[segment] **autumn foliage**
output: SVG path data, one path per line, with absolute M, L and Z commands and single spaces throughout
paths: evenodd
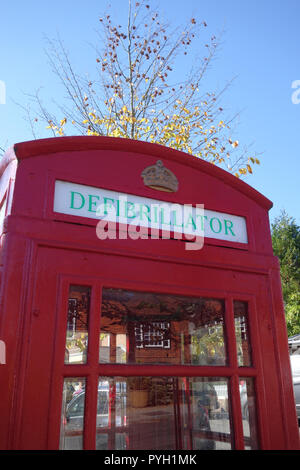
M 39 108 L 37 120 L 42 118 L 47 121 L 48 127 L 54 134 L 62 136 L 74 132 L 89 135 L 128 138 L 156 143 L 182 151 L 223 167 L 238 177 L 252 172 L 253 164 L 260 164 L 256 155 L 248 155 L 247 148 L 242 150 L 238 140 L 232 138 L 229 120 L 224 118 L 224 111 L 220 103 L 220 98 L 226 87 L 217 94 L 213 92 L 202 92 L 202 81 L 214 57 L 219 44 L 217 39 L 213 34 L 205 45 L 206 55 L 200 59 L 192 56 L 187 63 L 187 56 L 191 53 L 193 44 L 202 43 L 207 29 L 207 23 L 193 18 L 182 28 L 173 30 L 161 20 L 157 11 L 152 11 L 149 4 L 143 1 L 133 3 L 129 0 L 127 25 L 122 25 L 115 22 L 109 13 L 98 19 L 102 34 L 100 42 L 101 49 L 97 50 L 95 60 L 96 72 L 94 80 L 76 74 L 62 41 L 50 41 L 49 56 L 53 69 L 65 87 L 71 106 L 61 107 L 62 117 L 56 119 L 46 110 L 38 96 L 36 97 Z M 183 71 L 186 66 L 188 73 L 184 76 Z

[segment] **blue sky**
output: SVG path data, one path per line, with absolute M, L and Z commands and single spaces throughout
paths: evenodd
M 236 134 L 237 139 L 244 144 L 252 144 L 253 150 L 263 153 L 260 157 L 261 163 L 245 181 L 273 201 L 274 206 L 270 213 L 271 222 L 284 208 L 300 225 L 300 157 L 299 146 L 300 124 L 300 104 L 292 103 L 292 83 L 300 78 L 300 30 L 299 26 L 300 10 L 300 0 L 184 0 L 162 0 L 158 2 L 148 0 L 151 6 L 159 5 L 159 10 L 168 21 L 177 25 L 192 17 L 206 21 L 209 33 L 216 34 L 223 30 L 222 45 L 217 58 L 207 77 L 207 86 L 213 89 L 221 87 L 229 80 L 236 77 L 231 87 L 224 97 L 223 104 L 232 114 L 240 112 Z M 25 105 L 29 102 L 26 94 L 32 94 L 40 88 L 45 101 L 62 96 L 56 77 L 51 72 L 45 52 L 46 46 L 45 36 L 53 38 L 59 33 L 70 53 L 75 68 L 82 72 L 88 71 L 92 61 L 94 66 L 95 54 L 91 46 L 95 41 L 99 18 L 109 2 L 100 0 L 91 0 L 87 3 L 77 0 L 42 2 L 34 0 L 20 1 L 13 0 L 1 4 L 0 57 L 0 81 L 6 85 L 5 105 L 0 99 L 0 146 L 8 147 L 14 143 L 33 139 L 32 133 L 24 117 L 25 113 L 17 103 Z M 118 14 L 120 20 L 125 17 L 127 10 L 127 0 L 111 0 L 111 14 Z M 44 129 L 39 137 L 51 136 Z

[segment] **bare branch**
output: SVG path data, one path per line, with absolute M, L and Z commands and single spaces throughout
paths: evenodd
M 207 24 L 193 18 L 182 27 L 173 29 L 166 22 L 161 20 L 157 11 L 152 11 L 145 1 L 134 2 L 128 0 L 128 11 L 127 24 L 123 26 L 114 22 L 109 12 L 99 19 L 101 29 L 100 46 L 95 45 L 95 70 L 91 76 L 77 74 L 62 39 L 48 40 L 47 54 L 51 68 L 66 92 L 66 100 L 61 103 L 54 103 L 56 108 L 61 114 L 61 119 L 57 120 L 42 102 L 37 91 L 35 98 L 39 118 L 45 121 L 53 135 L 64 135 L 70 127 L 81 134 L 94 135 L 108 135 L 154 142 L 184 151 L 227 169 L 239 177 L 252 172 L 251 164 L 259 162 L 256 155 L 249 156 L 248 148 L 241 148 L 237 140 L 232 140 L 232 126 L 238 115 L 228 118 L 224 118 L 224 110 L 220 103 L 231 82 L 227 83 L 220 91 L 204 90 L 204 81 L 210 68 L 214 62 L 221 43 L 221 36 L 212 35 L 209 40 L 205 41 Z M 193 66 L 185 71 L 185 56 L 193 53 L 192 44 L 202 44 L 205 52 L 202 56 L 193 55 Z

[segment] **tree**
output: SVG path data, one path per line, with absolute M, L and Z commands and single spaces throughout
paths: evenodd
M 285 211 L 282 211 L 281 215 L 275 219 L 272 225 L 272 241 L 274 254 L 279 258 L 283 295 L 288 332 L 289 336 L 300 333 L 300 228 L 292 217 L 289 217 Z
M 206 21 L 199 22 L 194 17 L 182 28 L 172 30 L 170 26 L 162 22 L 157 11 L 152 11 L 149 4 L 143 1 L 133 3 L 129 0 L 128 5 L 128 20 L 125 26 L 114 22 L 109 13 L 99 19 L 102 33 L 100 50 L 96 49 L 95 68 L 95 77 L 88 77 L 76 73 L 68 53 L 61 39 L 50 40 L 47 53 L 53 71 L 59 79 L 67 95 L 67 104 L 59 105 L 60 118 L 56 117 L 43 103 L 38 91 L 33 98 L 37 107 L 35 118 L 31 122 L 32 126 L 39 121 L 47 122 L 47 126 L 54 136 L 61 136 L 75 132 L 80 134 L 112 136 L 152 142 L 183 151 L 223 167 L 239 177 L 252 172 L 252 166 L 260 163 L 256 155 L 249 156 L 247 147 L 242 149 L 237 140 L 232 137 L 232 119 L 225 119 L 220 100 L 228 84 L 218 93 L 201 91 L 203 79 L 212 63 L 220 43 L 216 36 L 212 35 L 203 48 L 207 51 L 202 58 L 193 57 L 193 68 L 186 62 L 193 43 L 203 44 L 202 36 L 207 27 Z M 182 72 L 187 68 L 189 72 L 185 77 Z

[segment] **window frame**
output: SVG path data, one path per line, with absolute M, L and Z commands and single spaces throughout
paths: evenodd
M 224 292 L 214 289 L 196 289 L 184 286 L 180 287 L 167 284 L 158 286 L 154 283 L 140 282 L 138 286 L 133 282 L 126 280 L 117 281 L 112 279 L 98 277 L 73 276 L 59 275 L 59 283 L 57 309 L 57 335 L 55 341 L 53 360 L 53 381 L 51 402 L 48 413 L 52 416 L 49 433 L 49 448 L 58 448 L 59 438 L 59 427 L 61 411 L 61 401 L 64 378 L 81 377 L 86 378 L 86 392 L 83 448 L 87 450 L 95 449 L 96 436 L 97 390 L 99 377 L 161 376 L 194 377 L 223 377 L 228 379 L 228 391 L 230 399 L 231 425 L 233 432 L 233 448 L 237 450 L 245 449 L 242 422 L 242 413 L 240 399 L 239 385 L 240 377 L 254 379 L 256 399 L 257 429 L 259 445 L 263 447 L 261 426 L 265 412 L 263 379 L 261 375 L 262 363 L 259 342 L 255 294 L 241 294 L 237 292 Z M 112 364 L 99 362 L 99 349 L 102 291 L 104 287 L 182 296 L 218 298 L 225 301 L 224 328 L 224 334 L 226 346 L 227 365 L 216 365 L 210 366 L 192 365 Z M 83 364 L 64 364 L 64 352 L 66 335 L 69 285 L 91 286 L 90 312 L 88 338 L 87 362 Z M 248 303 L 248 326 L 251 345 L 252 361 L 252 366 L 239 366 L 237 357 L 233 300 L 240 300 Z

